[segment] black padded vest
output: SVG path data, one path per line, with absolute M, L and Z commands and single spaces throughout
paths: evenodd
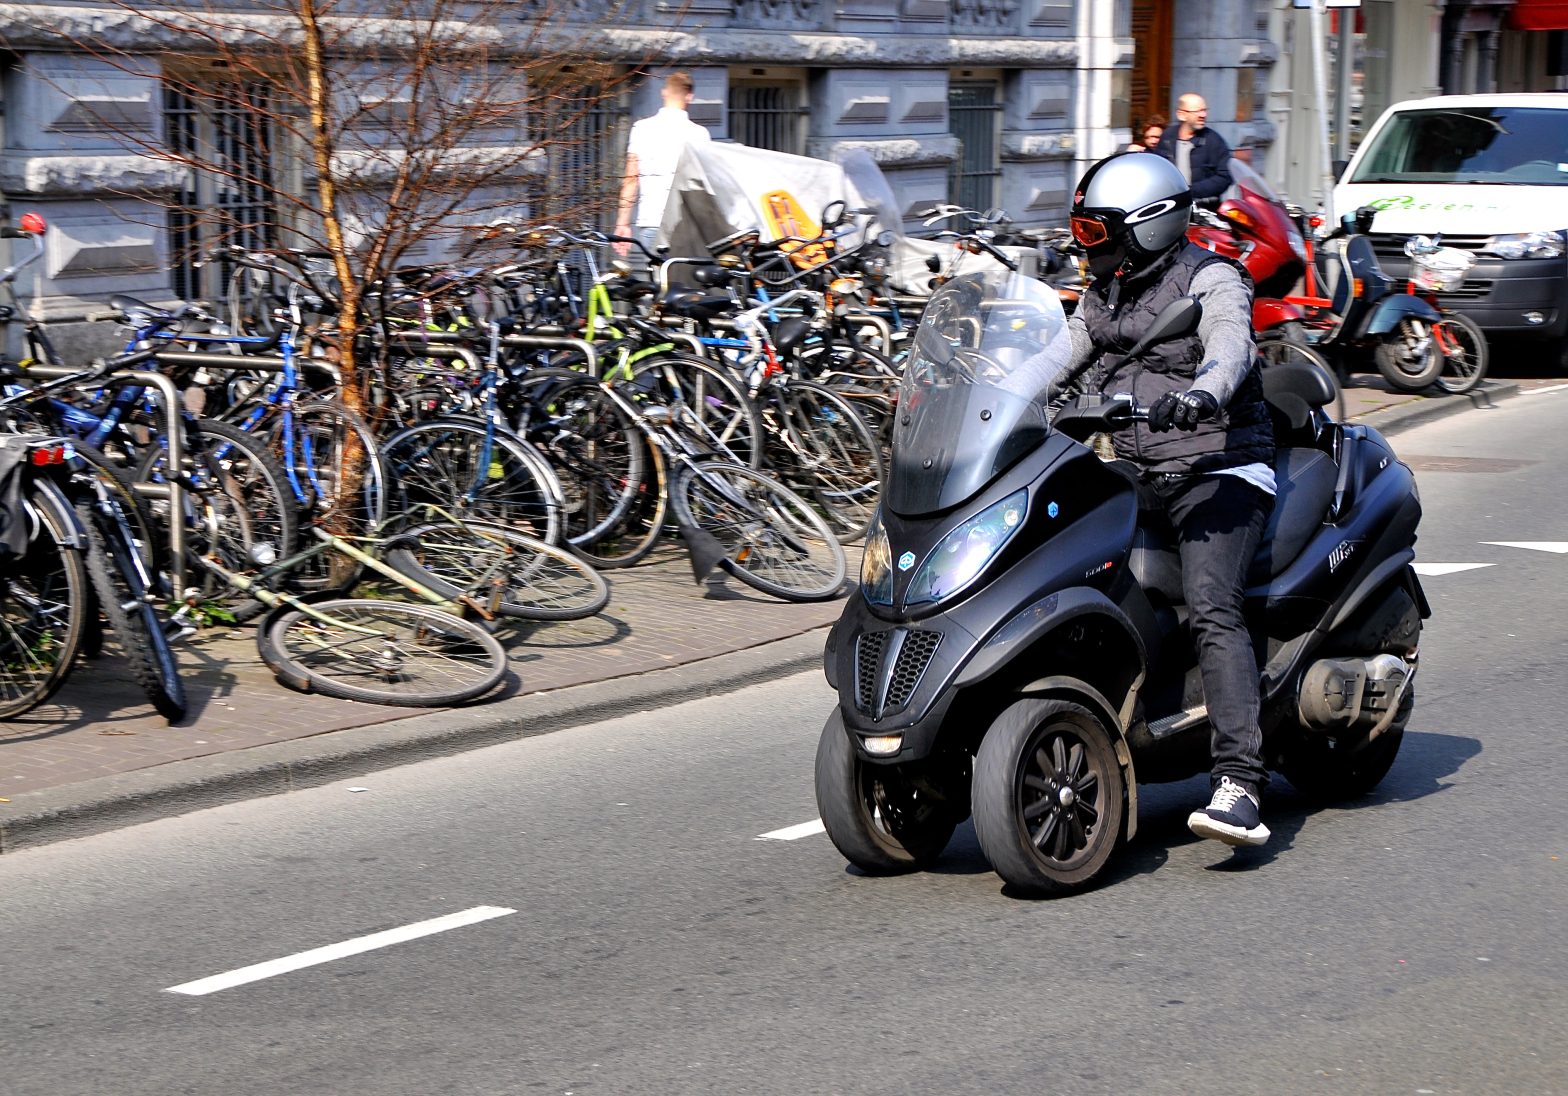
M 1149 407 L 1167 392 L 1188 390 L 1204 360 L 1202 341 L 1196 334 L 1157 346 L 1124 366 L 1123 359 L 1164 307 L 1188 293 L 1195 273 L 1209 263 L 1230 261 L 1188 242 L 1122 284 L 1114 310 L 1109 303 L 1110 280 L 1094 286 L 1082 296 L 1078 309 L 1099 358 L 1098 371 L 1089 386 L 1107 394 L 1131 393 L 1139 405 Z M 1147 473 L 1196 474 L 1258 462 L 1271 464 L 1275 453 L 1271 419 L 1264 397 L 1259 369 L 1256 361 L 1216 419 L 1199 424 L 1196 430 L 1154 433 L 1142 422 L 1112 435 L 1117 455 L 1138 463 Z

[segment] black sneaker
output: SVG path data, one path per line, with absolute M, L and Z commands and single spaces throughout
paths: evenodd
M 1226 777 L 1222 777 L 1209 805 L 1204 809 L 1193 812 L 1188 818 L 1188 827 L 1198 836 L 1216 840 L 1235 846 L 1261 846 L 1269 839 L 1270 832 L 1261 822 L 1257 797 Z

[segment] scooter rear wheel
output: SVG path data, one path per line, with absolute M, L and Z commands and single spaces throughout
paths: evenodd
M 960 797 L 945 797 L 932 779 L 936 771 L 925 763 L 875 765 L 859 758 L 837 708 L 825 723 L 816 755 L 815 786 L 819 811 L 829 838 L 849 862 L 869 875 L 890 875 L 922 870 L 936 861 L 949 842 L 956 827 L 968 814 L 967 802 Z M 968 785 L 967 772 L 953 771 L 943 783 L 955 791 Z
M 1081 705 L 1058 699 L 1023 698 L 1006 709 L 989 728 L 976 757 L 973 789 L 975 830 L 984 854 L 1004 881 L 1023 894 L 1044 896 L 1070 893 L 1089 886 L 1111 857 L 1125 834 L 1126 784 L 1111 732 L 1099 716 Z

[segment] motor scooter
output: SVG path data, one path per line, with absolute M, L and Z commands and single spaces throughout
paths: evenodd
M 1082 396 L 1049 418 L 1046 387 L 1071 350 L 1056 293 L 1032 279 L 989 270 L 956 277 L 932 295 L 902 380 L 886 493 L 867 539 L 860 582 L 826 641 L 825 672 L 839 699 L 818 741 L 814 787 L 827 834 L 846 859 L 870 875 L 928 868 L 971 813 L 981 848 L 996 872 L 1019 894 L 1059 894 L 1089 886 L 1136 830 L 1139 783 L 1181 780 L 1209 770 L 1209 730 L 1171 530 L 1142 499 L 1138 478 L 1124 462 L 1101 460 L 1087 440 L 1128 426 L 1145 412 L 1124 400 Z M 1321 412 L 1334 387 L 1318 367 L 1277 366 L 1263 373 L 1278 440 L 1277 499 L 1247 581 L 1246 608 L 1260 658 L 1265 760 L 1305 793 L 1329 801 L 1375 787 L 1392 765 L 1412 710 L 1422 621 L 1430 612 L 1411 563 L 1421 508 L 1413 475 L 1375 429 L 1329 421 Z M 1158 315 L 1131 355 L 1195 331 L 1202 306 L 1186 297 Z
M 1383 272 L 1369 235 L 1377 210 L 1366 206 L 1344 216 L 1341 225 L 1316 245 L 1322 261 L 1325 296 L 1316 295 L 1317 270 L 1312 268 L 1312 283 L 1307 296 L 1287 297 L 1287 302 L 1303 306 L 1304 317 L 1300 329 L 1308 345 L 1329 360 L 1342 376 L 1365 367 L 1368 355 L 1392 389 L 1414 393 L 1432 385 L 1444 373 L 1444 350 L 1433 329 L 1444 316 L 1427 297 L 1405 292 L 1405 283 Z

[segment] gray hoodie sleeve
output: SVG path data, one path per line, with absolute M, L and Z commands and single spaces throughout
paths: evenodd
M 1205 360 L 1199 367 L 1192 389 L 1205 391 L 1213 395 L 1221 407 L 1225 407 L 1253 364 L 1256 350 L 1251 324 L 1251 291 L 1238 271 L 1227 263 L 1211 262 L 1196 273 L 1189 291 L 1204 306 L 1198 333 L 1203 344 Z

